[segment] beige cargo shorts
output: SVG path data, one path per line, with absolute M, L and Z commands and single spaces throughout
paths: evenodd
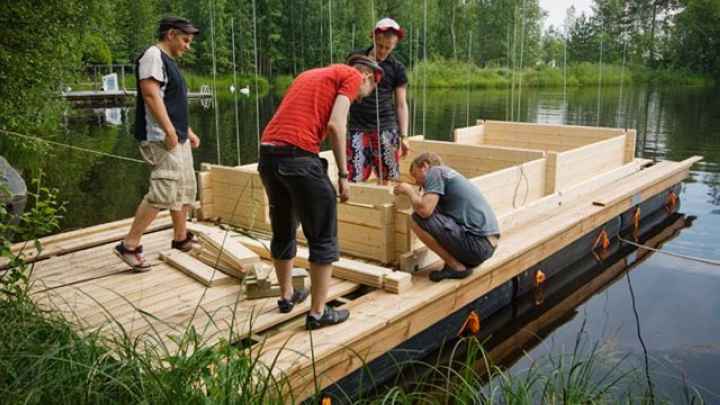
M 153 207 L 159 209 L 181 210 L 184 205 L 191 205 L 195 203 L 197 191 L 197 187 L 190 142 L 179 143 L 174 150 L 168 152 L 164 142 L 145 141 L 140 144 L 140 152 L 144 160 L 152 167 L 149 190 L 144 199 Z

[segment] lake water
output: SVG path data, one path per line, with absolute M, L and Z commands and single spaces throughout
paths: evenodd
M 634 128 L 638 130 L 638 155 L 645 158 L 679 160 L 698 154 L 706 159 L 694 167 L 690 177 L 683 183 L 681 213 L 698 217 L 693 225 L 663 247 L 668 251 L 720 261 L 720 99 L 716 88 L 608 88 L 599 93 L 597 89 L 549 90 L 523 90 L 519 104 L 508 91 L 428 91 L 424 98 L 420 91 L 410 104 L 414 114 L 412 134 L 425 133 L 429 139 L 448 139 L 453 128 L 465 126 L 478 118 L 532 122 Z M 654 255 L 631 272 L 642 336 L 647 347 L 656 385 L 662 392 L 677 392 L 684 378 L 697 387 L 709 403 L 720 402 L 720 302 L 720 268 L 662 255 Z M 60 198 L 68 202 L 63 228 L 67 230 L 129 217 L 146 191 L 148 170 L 141 164 L 59 147 L 40 150 L 20 148 L 0 139 L 0 153 L 22 171 L 42 169 L 45 173 L 44 184 L 60 189 Z M 584 323 L 584 338 L 611 346 L 615 352 L 641 363 L 643 357 L 627 281 L 621 278 L 582 304 L 539 342 L 516 350 L 529 352 L 508 367 L 514 372 L 522 372 L 533 359 L 553 352 L 570 350 Z M 196 162 L 231 164 L 255 162 L 257 126 L 254 101 L 242 98 L 238 104 L 239 122 L 236 126 L 233 100 L 220 102 L 220 131 L 215 131 L 215 113 L 194 102 L 191 107 L 191 125 L 202 138 L 203 145 L 196 155 Z M 132 111 L 120 110 L 108 117 L 102 111 L 73 112 L 57 141 L 115 155 L 139 158 L 131 131 Z M 260 100 L 260 128 L 265 125 L 279 99 L 278 95 L 270 94 Z M 118 125 L 107 124 L 107 117 Z

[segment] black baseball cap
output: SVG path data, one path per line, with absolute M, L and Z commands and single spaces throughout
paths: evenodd
M 173 16 L 168 16 L 163 18 L 159 23 L 158 31 L 158 35 L 162 36 L 171 29 L 176 29 L 186 34 L 193 35 L 198 35 L 201 31 L 196 27 L 188 20 L 184 18 Z
M 351 66 L 356 65 L 362 65 L 370 68 L 373 70 L 375 83 L 379 83 L 384 73 L 383 69 L 380 66 L 375 60 L 365 55 L 359 54 L 352 54 L 347 58 L 346 64 Z

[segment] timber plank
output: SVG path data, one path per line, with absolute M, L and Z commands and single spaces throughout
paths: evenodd
M 229 284 L 238 282 L 237 279 L 219 270 L 214 269 L 201 261 L 186 253 L 179 251 L 167 251 L 160 253 L 160 258 L 175 268 L 196 280 L 207 287 Z
M 21 242 L 13 245 L 12 249 L 15 254 L 22 253 L 27 262 L 33 262 L 55 256 L 69 253 L 120 240 L 126 235 L 134 218 L 123 220 L 45 237 L 39 240 L 42 246 L 42 250 L 39 254 L 31 243 Z M 147 234 L 166 229 L 171 226 L 169 211 L 162 211 L 145 232 Z M 7 259 L 0 257 L 0 270 L 4 269 L 8 263 Z
M 536 230 L 515 231 L 502 241 L 495 256 L 482 265 L 480 270 L 465 280 L 442 283 L 426 290 L 424 280 L 418 280 L 412 290 L 403 299 L 413 298 L 414 294 L 424 294 L 428 306 L 431 302 L 436 309 L 415 306 L 413 315 L 403 314 L 404 309 L 395 308 L 392 304 L 381 306 L 398 321 L 418 320 L 414 330 L 421 330 L 448 314 L 470 302 L 495 287 L 508 280 L 514 275 L 561 248 L 626 209 L 634 200 L 632 191 L 618 186 L 613 192 L 623 196 L 625 202 L 610 209 L 604 209 L 581 202 L 577 207 L 560 214 L 543 224 L 535 225 Z M 350 321 L 332 328 L 332 335 L 313 335 L 315 343 L 315 370 L 321 374 L 340 362 L 346 347 L 366 336 L 370 336 L 372 341 L 363 340 L 363 344 L 382 344 L 374 339 L 377 331 L 373 326 L 363 330 L 358 324 L 367 322 L 363 317 L 356 324 L 351 316 Z M 302 389 L 301 371 L 307 369 L 308 362 L 288 354 L 281 353 L 277 364 L 281 370 L 275 374 L 287 376 L 293 389 Z M 680 180 L 687 172 L 681 171 L 668 179 L 665 173 L 658 173 L 659 182 L 654 185 L 645 184 L 641 194 L 645 199 Z M 288 348 L 306 353 L 309 342 L 306 335 L 296 335 L 289 343 Z M 271 354 L 274 359 L 278 348 L 272 354 L 272 345 L 265 344 L 270 350 L 262 354 L 263 358 Z M 341 347 L 332 345 L 331 339 L 337 338 L 345 343 Z M 369 294 L 375 296 L 383 294 L 377 291 Z M 390 328 L 391 324 L 379 326 Z M 388 349 L 393 346 L 384 346 Z

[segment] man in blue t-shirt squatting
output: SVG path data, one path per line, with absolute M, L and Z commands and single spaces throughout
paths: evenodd
M 419 192 L 412 184 L 400 183 L 394 187 L 393 192 L 397 195 L 405 194 L 409 197 L 414 211 L 410 225 L 413 231 L 427 247 L 443 259 L 444 267 L 440 270 L 431 272 L 429 276 L 432 281 L 440 281 L 447 278 L 459 279 L 470 276 L 475 268 L 492 256 L 497 246 L 500 235 L 497 218 L 489 203 L 476 186 L 455 170 L 445 165 L 437 154 L 430 152 L 425 152 L 416 157 L 410 167 L 410 174 L 420 188 Z

